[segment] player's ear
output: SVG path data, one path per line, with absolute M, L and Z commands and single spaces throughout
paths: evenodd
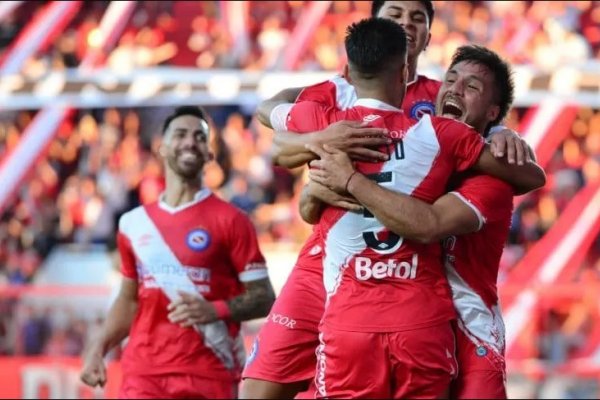
M 423 50 L 426 50 L 429 45 L 431 37 L 431 33 L 428 33 L 428 35 Z
M 162 141 L 161 139 L 161 141 L 157 149 L 158 155 L 161 159 L 165 159 L 166 157 L 166 152 L 167 150 L 164 141 L 164 136 Z
M 488 120 L 491 121 L 495 121 L 498 116 L 500 112 L 500 107 L 497 105 L 493 105 L 489 107 L 486 114 Z
M 350 83 L 351 83 L 351 79 L 350 78 L 348 64 L 346 64 L 343 69 L 343 77 Z

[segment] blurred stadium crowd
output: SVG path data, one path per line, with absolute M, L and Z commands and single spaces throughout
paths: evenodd
M 162 189 L 161 164 L 153 155 L 160 136 L 160 111 L 148 108 L 75 110 L 61 127 L 46 153 L 0 218 L 0 287 L 29 284 L 45 258 L 58 243 L 103 243 L 114 249 L 116 223 L 121 213 L 139 204 L 155 200 Z M 159 65 L 256 70 L 274 70 L 280 67 L 281 55 L 305 1 L 250 2 L 250 40 L 242 51 L 234 52 L 229 34 L 220 22 L 218 2 L 149 2 L 140 2 L 118 44 L 106 61 L 116 72 Z M 436 3 L 436 17 L 431 29 L 432 40 L 419 65 L 446 65 L 455 48 L 467 42 L 485 43 L 515 64 L 531 64 L 543 70 L 594 58 L 600 60 L 600 5 L 590 1 L 556 2 L 500 2 L 460 1 Z M 271 132 L 256 122 L 245 107 L 208 107 L 215 125 L 211 143 L 219 157 L 206 168 L 206 184 L 252 216 L 263 246 L 282 244 L 299 245 L 310 230 L 297 216 L 297 197 L 303 182 L 303 170 L 290 172 L 272 165 L 270 158 Z M 584 185 L 600 180 L 600 111 L 580 106 L 567 138 L 560 144 L 547 167 L 548 187 L 529 196 L 515 209 L 511 231 L 501 266 L 501 278 L 516 265 L 526 251 L 551 228 L 571 199 Z M 21 305 L 23 312 L 13 313 L 15 304 L 10 297 L 0 302 L 0 354 L 19 355 L 79 355 L 97 320 L 84 321 L 64 310 L 35 310 Z M 369 15 L 370 1 L 335 1 L 314 35 L 296 69 L 338 71 L 343 64 L 343 40 L 346 24 Z M 46 52 L 28 60 L 22 74 L 34 78 L 52 70 L 78 66 L 86 47 L 94 44 L 96 28 L 108 1 L 89 2 Z M 576 339 L 587 326 L 569 320 L 577 304 L 550 306 L 539 325 L 542 333 L 558 332 L 558 341 L 539 340 L 537 356 L 559 362 L 584 343 Z M 36 111 L 0 112 L 0 159 L 14 148 Z M 0 24 L 0 52 L 5 50 L 29 17 L 46 2 L 30 2 Z M 575 282 L 600 282 L 600 237 L 596 240 L 574 278 Z M 517 131 L 528 109 L 516 108 L 510 114 L 505 124 Z M 565 351 L 556 351 L 557 342 Z

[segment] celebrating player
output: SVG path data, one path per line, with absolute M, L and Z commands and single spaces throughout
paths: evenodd
M 414 197 L 388 191 L 355 173 L 348 155 L 335 149 L 328 150 L 310 146 L 322 159 L 317 164 L 326 173 L 327 179 L 319 179 L 321 183 L 340 188 L 347 185 L 348 192 L 396 234 L 408 239 L 428 243 L 444 239 L 446 272 L 452 291 L 455 308 L 458 312 L 457 355 L 459 362 L 459 374 L 453 385 L 452 398 L 464 399 L 475 398 L 506 398 L 504 350 L 504 326 L 500 311 L 496 286 L 500 257 L 508 234 L 512 211 L 513 189 L 506 183 L 486 175 L 464 174 L 452 186 L 452 191 L 431 204 L 419 200 Z M 514 89 L 509 66 L 490 50 L 477 46 L 462 46 L 454 55 L 438 95 L 437 106 L 438 114 L 465 122 L 485 136 L 491 125 L 502 119 L 512 103 Z
M 91 386 L 104 385 L 107 379 L 103 359 L 107 352 L 129 335 L 129 340 L 122 358 L 123 379 L 119 398 L 235 398 L 244 357 L 243 344 L 239 334 L 241 321 L 266 316 L 274 299 L 263 255 L 259 248 L 255 231 L 248 217 L 236 208 L 218 198 L 202 185 L 201 176 L 204 164 L 212 158 L 207 145 L 209 126 L 205 113 L 199 107 L 180 107 L 164 122 L 162 143 L 159 152 L 164 161 L 166 189 L 158 202 L 136 208 L 122 216 L 119 223 L 118 244 L 121 257 L 123 279 L 119 295 L 111 308 L 101 333 L 87 353 L 81 377 L 82 381 Z

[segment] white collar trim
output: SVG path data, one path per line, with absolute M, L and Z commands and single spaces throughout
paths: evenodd
M 376 109 L 386 111 L 391 111 L 402 112 L 402 110 L 376 99 L 368 98 L 360 98 L 355 102 L 355 106 L 361 106 L 373 109 Z
M 204 188 L 195 193 L 193 200 L 187 203 L 174 207 L 171 206 L 164 201 L 165 193 L 161 193 L 159 197 L 158 206 L 165 211 L 171 214 L 181 211 L 199 203 L 204 200 L 212 194 L 211 190 L 207 188 Z

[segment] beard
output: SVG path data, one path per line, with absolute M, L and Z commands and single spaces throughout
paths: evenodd
M 180 165 L 183 163 L 179 163 L 177 157 L 170 157 L 167 159 L 167 163 L 172 171 L 177 175 L 187 181 L 192 181 L 198 179 L 202 171 L 204 164 L 204 160 L 200 160 L 194 165 L 190 164 L 186 165 Z

